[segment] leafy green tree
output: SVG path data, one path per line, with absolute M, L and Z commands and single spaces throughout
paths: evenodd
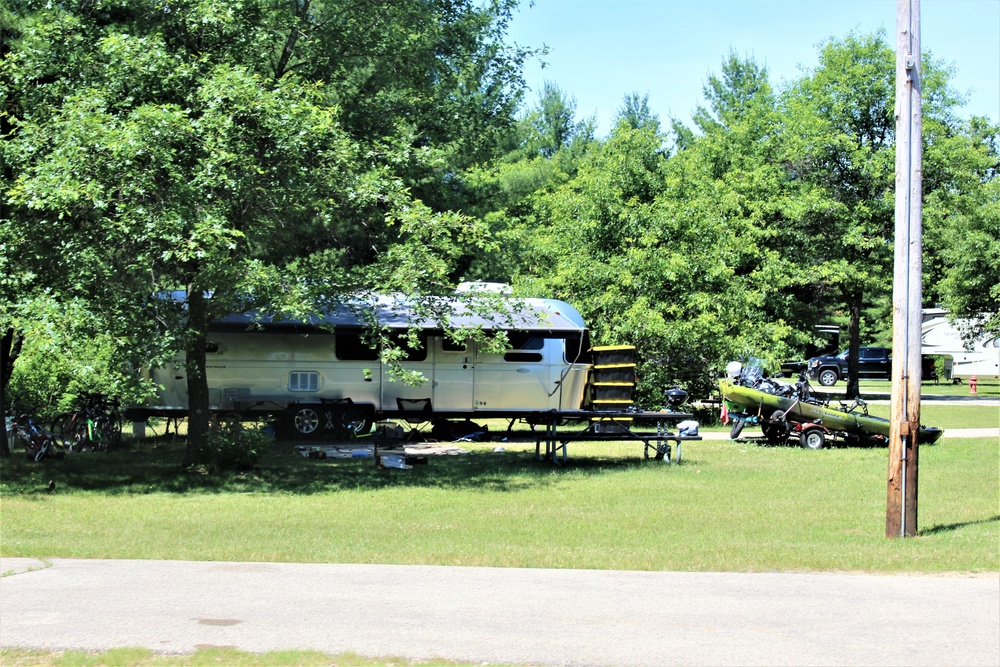
M 655 405 L 663 399 L 656 392 L 679 381 L 698 396 L 711 391 L 711 368 L 719 368 L 719 361 L 763 340 L 781 339 L 784 328 L 753 320 L 755 305 L 768 300 L 746 295 L 747 283 L 734 271 L 732 259 L 740 250 L 718 201 L 725 199 L 726 184 L 711 176 L 712 158 L 695 147 L 668 159 L 662 147 L 662 139 L 651 127 L 637 129 L 620 122 L 607 141 L 587 156 L 576 177 L 538 202 L 538 219 L 549 221 L 535 229 L 527 253 L 531 272 L 516 283 L 532 293 L 551 294 L 575 303 L 595 330 L 595 344 L 635 344 L 639 350 L 642 403 Z
M 575 120 L 576 110 L 576 99 L 567 94 L 554 82 L 546 81 L 538 95 L 536 106 L 529 111 L 520 123 L 519 137 L 521 141 L 520 153 L 530 158 L 538 155 L 549 158 L 571 143 L 578 134 L 593 131 L 587 122 L 579 123 Z
M 849 373 L 847 397 L 858 396 L 857 358 L 861 340 L 862 313 L 867 301 L 886 296 L 891 286 L 894 203 L 892 190 L 894 178 L 894 54 L 882 33 L 865 36 L 849 35 L 845 40 L 829 40 L 820 50 L 820 65 L 796 84 L 786 99 L 791 167 L 807 183 L 814 187 L 816 200 L 808 235 L 814 238 L 826 237 L 827 243 L 812 243 L 802 251 L 801 261 L 812 265 L 819 282 L 835 290 L 849 317 Z
M 7 416 L 7 396 L 6 392 L 20 348 L 22 337 L 16 330 L 6 309 L 0 308 L 0 415 Z M 0 5 L 0 62 L 5 61 L 11 52 L 11 44 L 20 37 L 23 27 L 23 18 L 10 7 L 6 5 Z M 17 292 L 18 279 L 15 275 L 4 247 L 0 245 L 0 303 L 9 302 L 12 295 Z M 9 111 L 5 102 L 0 109 L 0 139 L 6 140 L 11 131 Z M 14 172 L 8 161 L 4 158 L 0 163 L 2 171 L 2 183 L 6 184 L 12 181 Z M 10 456 L 10 450 L 6 427 L 0 433 L 0 456 Z M 7 98 L 8 85 L 3 81 L 0 88 L 4 93 L 3 100 Z
M 190 413 L 189 464 L 197 462 L 208 426 L 208 392 L 204 366 L 208 323 L 226 313 L 260 309 L 302 316 L 317 309 L 317 299 L 379 289 L 424 293 L 447 288 L 457 259 L 484 240 L 483 228 L 461 215 L 437 212 L 413 197 L 413 192 L 442 193 L 449 188 L 429 177 L 451 158 L 457 165 L 489 150 L 510 127 L 518 94 L 520 52 L 510 52 L 499 40 L 514 3 L 435 2 L 228 2 L 211 0 L 25 3 L 16 5 L 28 24 L 6 54 L 0 70 L 10 127 L 4 138 L 4 162 L 10 166 L 0 238 L 6 259 L 21 272 L 18 285 L 8 284 L 15 305 L 46 289 L 64 300 L 83 297 L 125 332 L 148 332 L 154 322 L 186 356 Z M 179 302 L 150 297 L 169 290 L 180 296 Z
M 983 118 L 974 118 L 966 124 L 954 124 L 952 132 L 944 133 L 926 148 L 933 171 L 925 170 L 925 179 L 931 178 L 933 186 L 924 204 L 925 232 L 925 276 L 930 273 L 931 302 L 941 302 L 953 318 L 966 322 L 965 339 L 972 341 L 984 335 L 1000 336 L 1000 281 L 997 269 L 1000 264 L 1000 182 L 997 177 L 1000 172 L 1000 127 Z
M 634 129 L 643 129 L 650 128 L 655 132 L 659 131 L 660 123 L 658 115 L 649 108 L 649 93 L 640 96 L 638 92 L 633 92 L 625 95 L 621 107 L 616 111 L 615 122 L 624 122 Z
M 19 320 L 18 329 L 23 341 L 17 365 L 12 370 L 8 389 L 12 404 L 25 407 L 41 418 L 47 420 L 74 407 L 79 394 L 93 392 L 115 397 L 133 405 L 145 398 L 151 388 L 142 384 L 139 376 L 130 369 L 123 351 L 131 341 L 108 333 L 105 320 L 94 313 L 86 302 L 80 300 L 58 301 L 48 296 L 36 298 L 29 304 L 31 316 Z M 147 349 L 146 354 L 137 356 L 152 356 Z
M 745 123 L 763 108 L 773 107 L 775 98 L 766 67 L 759 64 L 752 58 L 743 58 L 731 50 L 723 62 L 720 74 L 711 74 L 702 90 L 709 107 L 699 106 L 693 117 L 694 124 L 705 134 L 724 128 L 730 128 Z
M 575 102 L 550 81 L 540 94 L 538 102 L 518 122 L 507 152 L 490 161 L 463 171 L 459 179 L 469 196 L 464 210 L 487 223 L 492 238 L 496 240 L 492 251 L 478 254 L 462 264 L 464 273 L 470 279 L 510 283 L 522 272 L 531 271 L 528 247 L 535 228 L 546 223 L 538 216 L 543 214 L 536 202 L 575 176 L 586 155 L 598 144 L 594 137 L 596 122 L 593 118 L 578 121 L 575 117 Z
M 795 212 L 788 204 L 788 181 L 779 159 L 780 145 L 776 140 L 781 124 L 765 69 L 733 57 L 723 63 L 723 78 L 712 77 L 705 90 L 711 107 L 697 114 L 700 132 L 669 156 L 657 123 L 638 120 L 646 114 L 637 95 L 627 99 L 622 118 L 606 141 L 594 146 L 584 157 L 576 174 L 562 185 L 532 198 L 535 224 L 525 234 L 520 252 L 524 272 L 515 283 L 531 293 L 559 296 L 575 304 L 593 326 L 597 344 L 632 343 L 639 348 L 642 401 L 652 405 L 662 400 L 657 391 L 681 382 L 698 396 L 711 392 L 712 371 L 736 356 L 766 350 L 777 360 L 793 330 L 783 311 L 803 282 L 781 248 L 786 227 L 780 223 Z M 628 121 L 628 108 L 636 112 L 635 122 Z M 730 104 L 732 99 L 744 100 L 738 107 Z
M 894 183 L 893 55 L 879 34 L 829 41 L 820 52 L 820 65 L 785 90 L 773 90 L 765 67 L 731 53 L 704 86 L 705 102 L 694 114 L 694 130 L 674 123 L 674 153 L 663 151 L 662 139 L 642 123 L 620 122 L 607 140 L 592 145 L 574 172 L 562 171 L 559 181 L 542 177 L 543 160 L 513 163 L 505 173 L 521 175 L 516 221 L 506 229 L 517 251 L 492 264 L 516 268 L 514 283 L 529 293 L 562 297 L 577 305 L 592 324 L 598 343 L 637 343 L 647 389 L 681 381 L 697 391 L 707 391 L 707 370 L 742 355 L 764 356 L 775 364 L 813 340 L 813 324 L 846 320 L 856 354 L 863 330 L 869 340 L 880 331 L 890 274 Z M 981 247 L 991 236 L 990 133 L 964 128 L 954 115 L 956 99 L 948 87 L 948 71 L 930 59 L 925 66 L 925 167 L 930 223 L 941 245 L 929 254 L 939 276 L 954 264 L 952 232 L 967 227 L 985 232 L 967 237 Z M 638 96 L 630 97 L 624 109 L 642 110 Z M 972 225 L 960 210 L 984 222 Z M 980 282 L 977 294 L 989 294 L 989 288 Z M 969 255 L 989 261 L 990 252 Z
M 783 99 L 783 113 L 786 119 L 786 170 L 801 184 L 797 198 L 809 213 L 800 218 L 803 239 L 812 239 L 799 249 L 799 262 L 813 274 L 815 291 L 826 297 L 832 292 L 845 310 L 849 323 L 849 397 L 858 396 L 857 362 L 865 310 L 871 305 L 886 304 L 891 286 L 893 256 L 895 149 L 895 56 L 882 31 L 871 35 L 850 35 L 843 40 L 831 39 L 821 47 L 819 65 L 792 86 Z M 953 114 L 957 101 L 948 84 L 948 71 L 927 55 L 922 62 L 925 170 L 931 177 L 924 183 L 925 198 L 933 199 L 959 181 L 947 176 L 947 162 L 958 153 L 941 150 L 959 126 Z
M 14 363 L 19 355 L 22 338 L 13 327 L 7 326 L 0 331 L 0 382 L 0 406 L 6 419 L 7 411 L 7 388 L 13 372 Z M 0 456 L 9 456 L 11 452 L 6 427 L 0 435 Z

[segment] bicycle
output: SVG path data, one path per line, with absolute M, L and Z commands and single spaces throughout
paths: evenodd
M 52 432 L 57 433 L 58 443 L 72 451 L 82 451 L 88 447 L 93 451 L 113 450 L 120 442 L 122 426 L 122 418 L 118 409 L 120 404 L 117 399 L 109 400 L 104 395 L 95 393 L 80 394 L 83 404 L 71 412 L 58 416 L 53 424 Z
M 15 417 L 7 417 L 6 422 L 6 427 L 11 444 L 19 443 L 25 449 L 28 460 L 38 462 L 46 458 L 54 458 L 61 459 L 65 457 L 65 451 L 54 439 L 50 433 L 39 425 L 36 419 L 26 413 Z

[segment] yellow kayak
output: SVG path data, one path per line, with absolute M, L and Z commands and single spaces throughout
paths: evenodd
M 794 426 L 786 430 L 786 436 L 792 429 L 803 433 L 803 443 L 814 448 L 819 448 L 807 443 L 806 433 L 818 427 L 830 434 L 849 440 L 856 439 L 884 443 L 889 436 L 890 422 L 885 419 L 869 416 L 863 402 L 854 404 L 862 409 L 859 413 L 852 409 L 838 410 L 810 401 L 801 401 L 794 397 L 784 397 L 737 384 L 726 378 L 720 382 L 720 389 L 731 417 L 745 422 L 750 421 L 766 425 L 786 423 Z M 940 428 L 920 426 L 920 442 L 928 444 L 936 442 L 944 432 Z M 733 430 L 737 435 L 739 431 L 735 425 Z

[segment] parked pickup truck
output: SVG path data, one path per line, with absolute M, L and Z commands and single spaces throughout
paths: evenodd
M 821 386 L 833 386 L 837 381 L 848 378 L 848 352 L 845 351 L 835 356 L 820 356 L 809 359 L 807 363 L 807 371 L 810 378 L 818 381 Z M 891 349 L 882 347 L 861 347 L 859 354 L 858 374 L 860 378 L 891 379 Z

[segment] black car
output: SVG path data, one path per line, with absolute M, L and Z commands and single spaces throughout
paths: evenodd
M 809 359 L 806 365 L 808 376 L 812 379 L 817 380 L 821 386 L 833 386 L 837 381 L 848 378 L 848 351 L 844 351 L 835 356 L 820 356 Z M 892 370 L 891 349 L 883 347 L 860 347 L 858 368 L 859 378 L 890 379 Z

